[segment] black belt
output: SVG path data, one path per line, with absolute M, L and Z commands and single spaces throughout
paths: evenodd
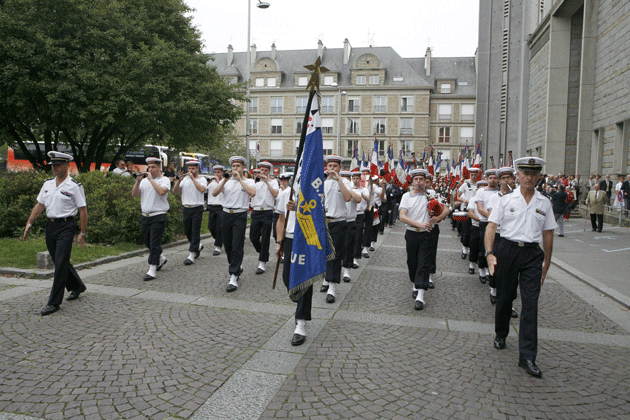
M 74 216 L 69 216 L 71 217 L 59 218 L 47 218 L 48 221 L 53 222 L 61 222 L 72 221 L 74 220 Z
M 517 242 L 509 240 L 505 238 L 502 238 L 502 242 L 504 242 L 512 246 L 523 247 L 530 248 L 539 249 L 539 243 L 535 242 L 530 243 L 526 242 Z

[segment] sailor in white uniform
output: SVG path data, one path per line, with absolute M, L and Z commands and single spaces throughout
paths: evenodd
M 269 252 L 271 233 L 273 222 L 273 212 L 275 205 L 275 200 L 279 191 L 278 181 L 269 179 L 269 174 L 274 166 L 270 163 L 265 161 L 258 164 L 260 173 L 255 176 L 255 182 L 256 194 L 251 199 L 251 206 L 252 208 L 250 230 L 250 240 L 259 256 L 258 258 L 259 264 L 256 270 L 256 274 L 263 274 L 266 270 L 266 264 L 269 260 Z
M 222 245 L 221 232 L 221 216 L 223 212 L 223 201 L 224 197 L 222 192 L 215 197 L 212 193 L 214 190 L 225 176 L 224 167 L 218 164 L 213 167 L 214 177 L 211 178 L 207 186 L 208 196 L 207 201 L 208 215 L 208 228 L 214 240 L 214 244 L 215 248 L 213 252 L 213 256 L 218 256 L 221 252 Z
M 190 243 L 189 250 L 189 255 L 184 262 L 185 266 L 193 264 L 195 259 L 198 258 L 203 246 L 200 242 L 200 233 L 204 207 L 204 196 L 207 186 L 207 179 L 199 174 L 199 170 L 200 162 L 195 159 L 187 160 L 188 173 L 177 177 L 173 189 L 174 193 L 181 193 L 181 197 L 183 208 L 183 218 L 184 232 Z

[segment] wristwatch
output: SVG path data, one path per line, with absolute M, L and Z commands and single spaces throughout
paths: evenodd
M 484 255 L 486 257 L 489 255 L 493 255 L 493 252 L 491 251 L 486 251 Z

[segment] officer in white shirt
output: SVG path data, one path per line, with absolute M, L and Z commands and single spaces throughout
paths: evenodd
M 493 344 L 496 349 L 505 349 L 505 340 L 508 334 L 512 301 L 517 289 L 520 285 L 522 308 L 519 332 L 519 366 L 525 369 L 528 374 L 538 376 L 543 375 L 536 364 L 537 346 L 537 315 L 539 294 L 550 265 L 553 243 L 553 230 L 557 227 L 550 200 L 534 189 L 545 161 L 535 157 L 526 157 L 515 160 L 514 164 L 517 169 L 520 186 L 502 197 L 495 209 L 491 212 L 485 238 L 485 247 L 489 250 L 493 249 L 496 226 L 501 225 L 501 242 L 496 251 L 496 258 L 492 251 L 486 251 L 491 276 L 497 261 L 501 261 L 497 279 L 498 297 L 495 314 L 495 328 L 496 336 Z M 538 246 L 542 240 L 543 250 Z
M 352 195 L 352 199 L 346 203 L 347 207 L 347 217 L 346 215 L 347 226 L 346 241 L 344 242 L 342 266 L 343 270 L 342 277 L 344 282 L 350 282 L 351 278 L 350 271 L 353 267 L 353 258 L 355 246 L 354 242 L 357 228 L 356 222 L 357 214 L 357 206 L 362 200 L 361 196 L 354 189 L 354 185 L 351 180 L 353 172 L 347 170 L 343 170 L 339 173 L 344 179 L 344 183 L 350 190 Z
M 181 193 L 183 209 L 183 222 L 185 234 L 189 241 L 189 255 L 184 262 L 185 265 L 192 265 L 203 249 L 203 245 L 200 242 L 200 232 L 203 213 L 204 195 L 207 185 L 207 179 L 199 174 L 200 161 L 192 159 L 187 161 L 188 173 L 177 176 L 173 189 L 174 193 Z
M 324 158 L 327 168 L 325 172 L 327 175 L 324 186 L 326 217 L 329 231 L 335 251 L 335 258 L 327 261 L 326 277 L 320 289 L 320 292 L 327 292 L 326 303 L 335 303 L 336 285 L 341 283 L 341 276 L 344 242 L 346 240 L 347 226 L 347 204 L 352 198 L 351 186 L 349 181 L 340 176 L 343 158 L 336 155 L 329 155 Z
M 470 200 L 476 193 L 477 188 L 476 184 L 480 170 L 476 167 L 472 167 L 468 169 L 470 175 L 470 179 L 465 180 L 460 187 L 457 192 L 455 203 L 455 207 L 461 207 L 462 210 L 466 210 Z M 472 224 L 469 218 L 468 220 L 459 223 L 459 229 L 461 234 L 462 252 L 462 259 L 465 259 L 470 252 L 470 231 Z
M 480 249 L 483 239 L 480 235 L 480 216 L 478 208 L 475 201 L 475 196 L 481 192 L 488 184 L 488 180 L 481 180 L 476 183 L 477 189 L 475 195 L 471 197 L 466 208 L 468 212 L 471 221 L 468 258 L 469 256 L 469 274 L 475 274 L 475 264 L 479 266 Z M 480 282 L 485 283 L 486 281 L 485 276 L 482 275 L 483 271 L 479 270 L 479 278 Z
M 259 256 L 259 264 L 255 274 L 263 274 L 266 270 L 266 264 L 269 260 L 269 250 L 272 226 L 273 224 L 273 212 L 275 205 L 275 200 L 279 191 L 278 181 L 269 179 L 269 174 L 274 167 L 271 163 L 265 161 L 258 164 L 260 172 L 255 178 L 256 195 L 251 198 L 251 206 L 252 208 L 250 230 L 250 240 Z
M 484 240 L 485 231 L 488 224 L 488 220 L 487 218 L 489 214 L 485 209 L 491 196 L 496 194 L 498 191 L 498 178 L 496 174 L 496 169 L 492 168 L 485 171 L 484 176 L 488 182 L 488 185 L 482 191 L 478 189 L 473 200 L 478 209 L 479 217 L 479 255 L 478 262 L 480 281 L 485 284 L 489 280 L 494 284 L 494 279 L 491 280 L 485 255 Z
M 51 150 L 48 154 L 50 158 L 49 162 L 52 166 L 52 172 L 55 177 L 45 181 L 26 224 L 23 239 L 26 240 L 34 222 L 45 209 L 46 211 L 46 245 L 55 267 L 53 284 L 47 305 L 42 308 L 41 315 L 45 316 L 56 312 L 62 303 L 64 291 L 64 286 L 70 293 L 68 300 L 76 300 L 87 288 L 70 262 L 72 244 L 76 229 L 75 217 L 78 213 L 80 217 L 80 234 L 77 239 L 82 249 L 87 232 L 87 210 L 84 190 L 82 185 L 68 175 L 69 162 L 73 159 L 71 155 Z
M 153 156 L 146 159 L 148 168 L 146 173 L 136 175 L 136 181 L 132 189 L 132 196 L 141 198 L 141 226 L 145 244 L 150 251 L 148 261 L 149 265 L 149 269 L 144 277 L 144 281 L 149 281 L 155 279 L 156 271 L 160 270 L 168 260 L 162 254 L 162 238 L 167 222 L 167 213 L 170 207 L 167 199 L 171 184 L 170 179 L 162 174 L 161 168 L 162 160 Z
M 229 266 L 230 281 L 225 291 L 230 292 L 237 290 L 239 276 L 243 273 L 242 264 L 244 253 L 244 245 L 247 220 L 247 212 L 249 208 L 249 199 L 257 194 L 254 179 L 247 179 L 244 174 L 246 161 L 242 156 L 232 156 L 229 160 L 232 167 L 229 178 L 224 177 L 212 193 L 216 198 L 222 191 L 224 195 L 223 210 L 221 221 L 221 238 L 224 244 Z
M 418 168 L 411 171 L 412 185 L 409 191 L 402 196 L 400 206 L 399 220 L 407 225 L 405 237 L 409 278 L 413 285 L 412 295 L 415 299 L 414 310 L 423 310 L 425 302 L 424 295 L 429 286 L 430 271 L 431 265 L 430 259 L 431 247 L 431 240 L 430 233 L 432 226 L 430 219 L 426 189 L 428 174 L 426 170 Z
M 361 252 L 364 239 L 364 230 L 366 213 L 369 201 L 369 190 L 366 188 L 361 186 L 361 173 L 355 170 L 352 174 L 353 191 L 361 196 L 361 200 L 357 205 L 356 210 L 357 214 L 355 226 L 355 233 L 353 257 L 353 268 L 359 268 L 358 260 L 361 259 Z
M 211 179 L 207 186 L 208 195 L 207 206 L 209 215 L 208 220 L 208 228 L 214 240 L 214 244 L 215 248 L 213 252 L 213 256 L 216 256 L 220 254 L 222 246 L 221 231 L 221 216 L 223 212 L 223 191 L 215 197 L 212 193 L 224 177 L 224 166 L 216 164 L 213 168 L 214 175 Z

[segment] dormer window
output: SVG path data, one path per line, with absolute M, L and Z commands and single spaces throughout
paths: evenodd
M 450 94 L 451 92 L 451 84 L 449 83 L 441 83 L 440 86 L 440 93 L 445 94 Z

